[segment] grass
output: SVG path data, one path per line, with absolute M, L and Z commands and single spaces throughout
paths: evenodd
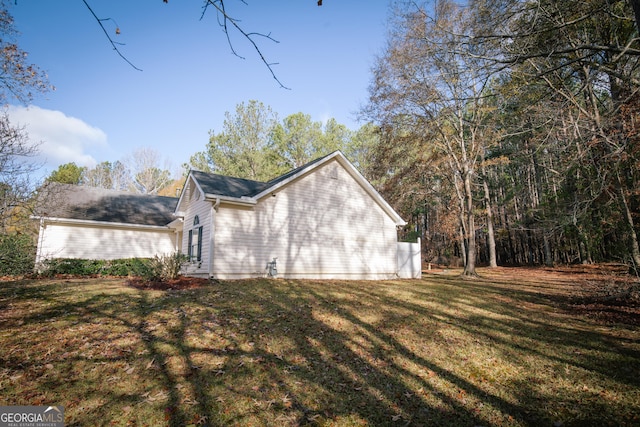
M 584 293 L 595 283 L 611 281 L 611 277 L 532 269 L 480 270 L 481 279 L 464 281 L 454 274 L 428 274 L 421 280 L 371 282 L 256 280 L 220 282 L 195 289 L 158 291 L 135 289 L 119 279 L 67 279 L 0 281 L 0 405 L 64 405 L 66 425 L 167 426 L 288 425 L 357 426 L 373 425 L 516 426 L 638 425 L 640 421 L 640 336 L 637 311 L 610 304 L 589 304 Z

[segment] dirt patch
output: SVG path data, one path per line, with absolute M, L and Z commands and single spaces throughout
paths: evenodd
M 147 290 L 181 290 L 202 288 L 210 283 L 209 279 L 182 276 L 176 279 L 163 281 L 150 281 L 139 278 L 135 278 L 127 279 L 126 284 L 138 289 Z
M 551 298 L 559 303 L 563 309 L 569 312 L 586 316 L 604 323 L 623 323 L 633 325 L 640 325 L 640 279 L 634 275 L 629 274 L 626 266 L 615 264 L 598 264 L 563 267 L 558 267 L 551 269 L 545 269 L 547 273 L 555 274 L 559 279 L 563 276 L 571 277 L 572 282 L 566 285 L 561 285 L 564 289 L 562 295 L 555 295 Z
M 628 266 L 621 264 L 601 264 L 577 265 L 549 267 L 516 267 L 480 268 L 479 275 L 490 280 L 499 280 L 508 283 L 519 283 L 518 289 L 528 291 L 538 295 L 559 309 L 569 314 L 589 318 L 603 324 L 623 324 L 640 326 L 640 279 L 634 274 L 630 274 Z M 432 270 L 426 272 L 430 274 L 455 276 L 461 274 L 461 269 Z
M 575 291 L 569 294 L 565 309 L 607 323 L 624 323 L 634 325 L 640 325 L 640 284 L 636 279 L 628 278 L 606 278 L 598 280 L 592 278 L 580 282 Z

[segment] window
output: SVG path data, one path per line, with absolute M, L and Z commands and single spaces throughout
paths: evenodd
M 188 233 L 188 257 L 191 262 L 197 262 L 201 261 L 202 257 L 202 248 L 203 230 L 203 226 L 200 226 L 199 217 L 196 215 L 193 222 L 193 227 Z M 196 238 L 194 240 L 194 233 Z

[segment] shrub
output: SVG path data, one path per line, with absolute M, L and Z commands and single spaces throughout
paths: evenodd
M 41 274 L 47 276 L 53 276 L 58 274 L 86 276 L 92 275 L 115 276 L 144 276 L 150 267 L 151 259 L 137 258 L 110 260 L 96 260 L 65 258 L 60 259 L 48 259 L 43 262 L 41 268 Z
M 169 280 L 175 279 L 179 276 L 182 265 L 188 258 L 184 255 L 177 252 L 172 254 L 165 254 L 160 256 L 156 255 L 150 260 L 149 267 L 142 277 L 148 281 Z
M 36 248 L 31 237 L 24 234 L 13 234 L 11 235 L 0 235 L 0 275 L 21 275 L 31 273 L 34 268 Z
M 417 242 L 417 239 L 421 237 L 421 233 L 413 230 L 408 232 L 407 232 L 401 240 L 403 242 Z
M 151 260 L 146 258 L 129 258 L 127 259 L 119 259 L 107 261 L 103 269 L 102 274 L 112 276 L 142 276 L 143 274 L 149 267 Z
M 84 276 L 98 275 L 107 276 L 138 276 L 148 281 L 169 280 L 177 278 L 180 274 L 181 266 L 187 260 L 186 256 L 179 253 L 175 253 L 149 258 L 135 258 L 111 260 L 95 260 L 67 258 L 46 260 L 42 263 L 41 274 L 47 276 L 53 276 L 58 274 Z
M 106 261 L 69 258 L 61 258 L 59 259 L 49 259 L 44 261 L 42 266 L 45 275 L 54 275 L 59 274 L 84 276 L 89 275 L 99 275 Z

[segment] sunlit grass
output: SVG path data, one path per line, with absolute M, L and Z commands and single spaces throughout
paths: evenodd
M 481 280 L 463 280 L 452 274 L 427 275 L 423 280 L 372 282 L 255 280 L 213 283 L 204 288 L 179 291 L 141 291 L 114 279 L 18 281 L 0 282 L 0 405 L 64 405 L 67 425 L 314 425 L 333 426 L 390 425 L 513 426 L 536 425 L 634 425 L 640 422 L 640 332 L 629 322 L 605 323 L 571 310 L 567 298 L 581 286 L 581 276 L 540 270 L 481 270 Z

